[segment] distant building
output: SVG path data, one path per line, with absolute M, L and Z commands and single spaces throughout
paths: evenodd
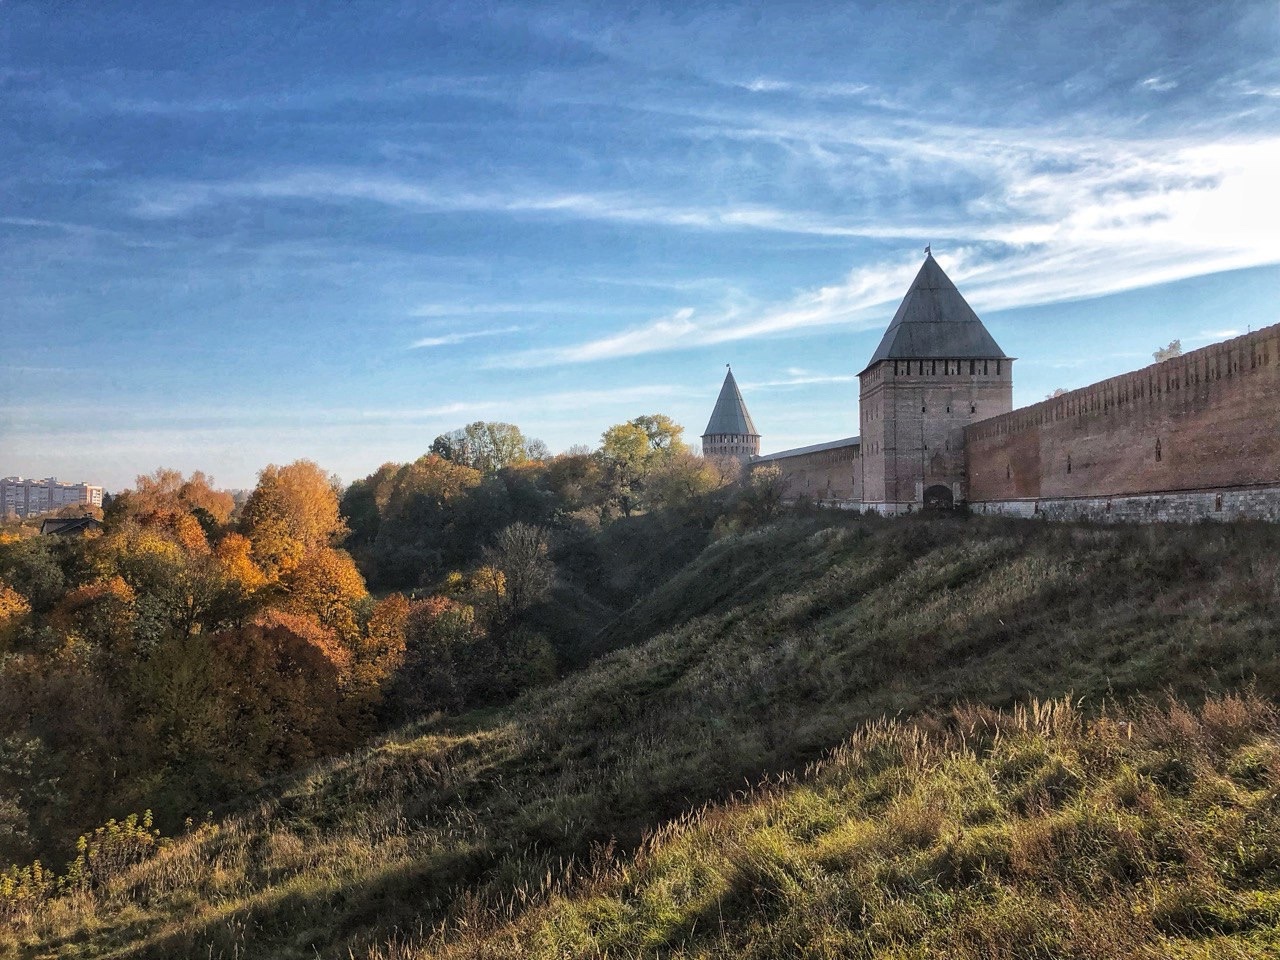
M 703 454 L 709 457 L 732 457 L 744 462 L 759 454 L 761 437 L 755 427 L 730 368 L 727 373 L 712 414 L 702 438 Z
M 78 517 L 49 518 L 42 521 L 40 529 L 41 535 L 77 536 L 83 536 L 89 533 L 104 530 L 102 522 L 92 517 Z
M 63 483 L 54 478 L 39 480 L 16 477 L 0 478 L 0 515 L 26 517 L 54 511 L 69 505 L 79 505 L 101 507 L 103 502 L 103 487 L 82 483 Z

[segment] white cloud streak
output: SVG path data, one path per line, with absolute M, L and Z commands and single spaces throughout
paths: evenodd
M 449 334 L 423 338 L 416 340 L 409 345 L 409 349 L 429 348 L 443 346 L 457 345 L 473 339 L 493 337 L 518 332 L 523 328 L 516 326 L 506 327 Z

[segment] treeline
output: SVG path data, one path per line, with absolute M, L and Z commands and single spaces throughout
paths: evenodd
M 583 660 L 584 642 L 632 599 L 699 550 L 713 530 L 769 514 L 777 498 L 767 473 L 741 488 L 735 465 L 707 461 L 684 448 L 679 426 L 656 414 L 610 428 L 596 451 L 579 450 L 553 457 L 509 424 L 474 424 L 436 439 L 429 453 L 409 464 L 388 464 L 346 488 L 309 460 L 265 468 L 242 504 L 202 475 L 159 470 L 111 500 L 102 535 L 85 538 L 38 537 L 19 527 L 0 532 L 0 862 L 19 862 L 66 845 L 79 832 L 111 818 L 150 808 L 166 829 L 255 788 L 266 778 L 349 748 L 379 729 L 427 713 L 499 703 Z
M 409 464 L 388 463 L 346 489 L 341 508 L 351 529 L 347 544 L 375 587 L 402 589 L 429 586 L 450 570 L 475 562 L 497 531 L 518 521 L 580 532 L 593 532 L 617 519 L 660 508 L 695 512 L 705 504 L 713 513 L 692 518 L 693 522 L 714 521 L 723 505 L 709 496 L 727 489 L 738 477 L 738 464 L 705 459 L 690 452 L 682 438 L 683 428 L 662 414 L 639 417 L 605 431 L 599 449 L 577 448 L 555 457 L 540 456 L 546 445 L 527 438 L 512 424 L 478 422 L 435 439 L 428 453 Z

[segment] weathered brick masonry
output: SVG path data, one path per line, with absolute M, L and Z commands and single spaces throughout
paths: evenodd
M 860 507 L 863 499 L 861 447 L 858 436 L 788 451 L 753 459 L 753 465 L 770 464 L 777 466 L 782 472 L 785 483 L 785 497 L 790 500 L 802 498 L 831 505 Z
M 1092 385 L 967 427 L 965 445 L 969 500 L 977 510 L 1120 519 L 1193 519 L 1200 516 L 1275 516 L 1280 503 L 1280 425 L 1280 329 L 1277 325 Z

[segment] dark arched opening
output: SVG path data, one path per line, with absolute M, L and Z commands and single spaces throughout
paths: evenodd
M 924 508 L 931 510 L 951 510 L 954 506 L 954 501 L 951 489 L 944 485 L 939 484 L 928 487 L 924 493 Z

